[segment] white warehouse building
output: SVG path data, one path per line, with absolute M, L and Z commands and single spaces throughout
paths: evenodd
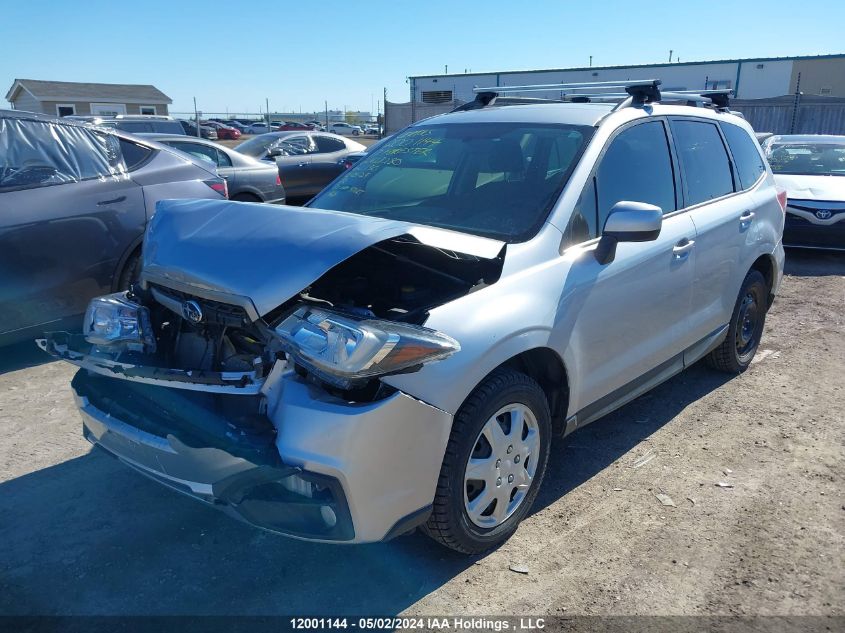
M 412 76 L 409 80 L 411 102 L 430 104 L 458 101 L 471 101 L 475 97 L 473 88 L 481 87 L 616 81 L 635 79 L 660 79 L 664 90 L 718 89 L 727 88 L 734 90 L 734 98 L 746 100 L 771 98 L 792 94 L 799 90 L 806 95 L 845 97 L 845 54 L 811 56 L 739 59 L 711 61 L 537 70 Z M 558 98 L 560 91 L 532 92 L 531 97 Z

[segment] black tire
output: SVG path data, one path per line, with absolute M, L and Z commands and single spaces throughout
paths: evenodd
M 455 417 L 440 473 L 431 516 L 422 529 L 429 536 L 448 548 L 467 554 L 478 554 L 499 546 L 513 534 L 521 521 L 529 512 L 541 485 L 547 464 L 551 441 L 551 424 L 548 403 L 542 388 L 529 376 L 510 368 L 501 368 L 496 370 L 477 386 L 464 403 Z M 478 527 L 469 518 L 464 503 L 465 469 L 481 430 L 489 419 L 503 407 L 512 403 L 519 403 L 528 407 L 536 418 L 539 429 L 539 451 L 537 466 L 532 482 L 524 499 L 511 516 L 495 527 L 487 529 Z
M 125 263 L 122 271 L 118 280 L 117 291 L 123 291 L 128 290 L 131 284 L 138 281 L 141 268 L 141 263 L 140 259 L 141 253 L 140 249 L 136 249 L 129 257 Z
M 746 275 L 740 290 L 731 319 L 727 336 L 721 344 L 707 356 L 707 364 L 711 367 L 724 372 L 736 374 L 741 373 L 749 366 L 759 346 L 763 331 L 768 304 L 768 288 L 764 277 L 758 270 L 752 270 Z M 752 308 L 754 314 L 748 314 Z
M 239 193 L 230 197 L 230 200 L 234 201 L 245 202 L 250 202 L 257 203 L 264 202 L 257 195 L 249 193 Z

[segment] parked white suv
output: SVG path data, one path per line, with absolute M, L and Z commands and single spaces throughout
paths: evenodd
M 337 134 L 347 136 L 358 136 L 364 133 L 363 132 L 362 127 L 343 122 L 337 122 L 330 125 L 328 131 Z
M 462 552 L 482 552 L 507 540 L 530 510 L 547 468 L 552 434 L 567 434 L 601 417 L 703 358 L 718 369 L 736 373 L 747 368 L 759 345 L 766 314 L 781 281 L 784 257 L 781 242 L 785 203 L 748 124 L 705 97 L 660 95 L 656 82 L 624 85 L 632 96 L 618 106 L 600 103 L 507 104 L 509 100 L 485 93 L 466 110 L 424 120 L 393 136 L 339 177 L 304 209 L 218 201 L 161 202 L 146 236 L 141 284 L 128 293 L 93 300 L 81 335 L 53 334 L 42 345 L 83 368 L 72 381 L 87 438 L 141 472 L 265 529 L 302 538 L 336 542 L 368 542 L 391 538 L 418 526 L 446 546 Z M 671 104 L 670 98 L 702 102 L 700 107 Z

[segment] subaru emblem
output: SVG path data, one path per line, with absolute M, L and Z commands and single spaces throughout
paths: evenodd
M 832 211 L 828 210 L 817 210 L 815 213 L 816 217 L 823 220 L 828 219 L 832 216 Z
M 203 316 L 202 309 L 196 301 L 190 300 L 182 302 L 182 317 L 193 323 L 198 323 L 202 321 Z

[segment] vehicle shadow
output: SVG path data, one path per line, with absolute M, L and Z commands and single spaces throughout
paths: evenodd
M 0 375 L 6 373 L 55 361 L 55 360 L 42 350 L 31 340 L 27 340 L 22 342 L 0 347 Z
M 845 252 L 804 250 L 800 249 L 786 249 L 786 256 L 784 268 L 785 274 L 796 276 L 845 276 Z
M 301 615 L 364 614 L 396 615 L 456 576 L 478 559 L 450 553 L 418 533 L 382 545 L 338 546 L 300 542 L 262 532 L 158 485 L 97 450 L 85 455 L 0 484 L 0 613 L 16 615 L 115 614 Z M 731 377 L 696 366 L 593 425 L 553 444 L 550 469 L 533 512 L 538 512 L 612 463 L 673 418 L 685 406 L 727 381 Z

